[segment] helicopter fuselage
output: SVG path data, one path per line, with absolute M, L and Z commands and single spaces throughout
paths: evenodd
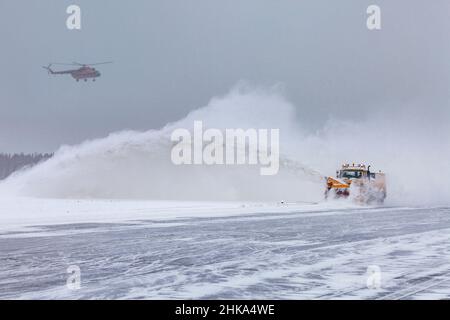
M 76 81 L 82 80 L 86 81 L 89 79 L 93 79 L 94 82 L 96 78 L 97 78 L 101 76 L 100 72 L 94 68 L 86 65 L 81 67 L 77 69 L 58 71 L 53 71 L 50 67 L 51 65 L 48 66 L 43 68 L 47 69 L 50 74 L 55 75 L 63 75 L 67 74 L 72 76 Z
M 53 72 L 53 74 L 70 74 L 74 79 L 78 81 L 81 80 L 85 80 L 85 81 L 90 78 L 94 79 L 101 76 L 100 72 L 94 68 L 88 67 L 81 67 L 81 68 L 74 70 L 70 70 L 57 72 Z
M 71 75 L 74 79 L 78 81 L 83 79 L 85 80 L 89 78 L 93 78 L 94 79 L 101 76 L 101 73 L 94 68 L 88 67 L 81 67 L 80 69 L 71 71 Z

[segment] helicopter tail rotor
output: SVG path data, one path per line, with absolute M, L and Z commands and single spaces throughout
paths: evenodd
M 48 71 L 48 74 L 52 74 L 53 72 L 51 69 L 52 64 L 47 65 L 49 66 L 44 66 L 42 67 Z

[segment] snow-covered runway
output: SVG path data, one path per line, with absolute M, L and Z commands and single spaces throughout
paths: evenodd
M 135 215 L 117 214 L 109 223 L 107 219 L 75 219 L 69 223 L 47 219 L 53 223 L 29 229 L 21 227 L 7 228 L 5 222 L 0 230 L 0 298 L 38 299 L 59 298 L 107 299 L 211 298 L 248 299 L 343 299 L 407 299 L 450 298 L 450 208 L 410 208 L 388 207 L 381 208 L 345 207 L 330 208 L 325 205 L 285 205 L 281 206 L 231 205 L 220 210 L 214 205 L 174 207 L 151 209 L 147 204 L 135 202 Z M 77 265 L 81 271 L 81 289 L 73 291 L 66 288 L 67 267 Z M 368 289 L 366 283 L 370 266 L 380 268 L 381 288 Z M 113 204 L 117 211 L 126 210 L 126 204 Z M 159 214 L 148 214 L 153 210 Z

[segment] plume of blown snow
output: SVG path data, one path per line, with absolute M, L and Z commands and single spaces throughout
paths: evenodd
M 381 170 L 387 174 L 388 192 L 387 204 L 400 205 L 440 205 L 450 203 L 450 189 L 446 182 L 446 177 L 450 176 L 450 145 L 447 139 L 450 134 L 449 126 L 440 118 L 400 113 L 387 115 L 374 114 L 362 121 L 345 121 L 331 118 L 320 131 L 312 133 L 302 130 L 302 114 L 283 95 L 277 88 L 265 89 L 255 88 L 240 85 L 224 96 L 213 98 L 208 105 L 189 113 L 184 119 L 168 124 L 161 129 L 144 132 L 126 131 L 112 134 L 105 138 L 85 142 L 79 145 L 61 147 L 51 159 L 30 169 L 19 172 L 0 184 L 0 194 L 40 197 L 63 198 L 111 198 L 173 200 L 235 200 L 268 201 L 279 200 L 315 202 L 323 199 L 324 175 L 333 175 L 343 162 L 371 164 L 374 171 Z M 170 137 L 173 130 L 179 128 L 192 129 L 195 120 L 202 120 L 205 128 L 280 129 L 281 166 L 278 174 L 273 176 L 260 176 L 260 165 L 185 165 L 175 166 L 170 159 L 172 144 Z

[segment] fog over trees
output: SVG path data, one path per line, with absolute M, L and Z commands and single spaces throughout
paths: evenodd
M 10 175 L 14 172 L 28 166 L 32 166 L 51 157 L 54 154 L 44 153 L 23 154 L 23 153 L 18 154 L 0 153 L 0 180 L 4 179 Z

